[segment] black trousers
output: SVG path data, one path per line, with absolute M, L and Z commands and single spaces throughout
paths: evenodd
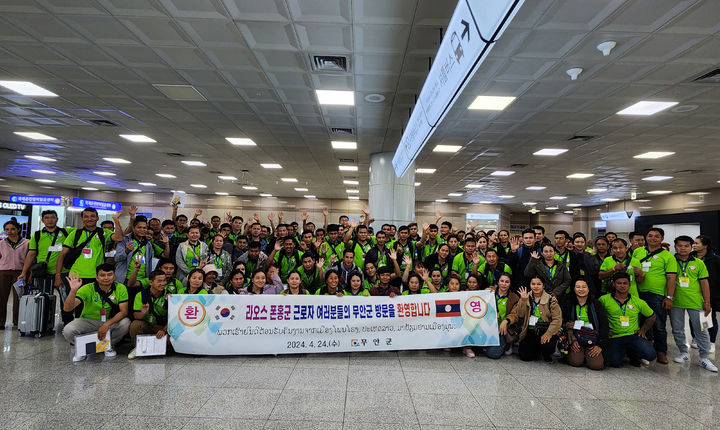
M 549 342 L 545 344 L 540 343 L 541 336 L 538 336 L 535 330 L 528 329 L 525 337 L 519 344 L 518 354 L 521 360 L 526 361 L 536 361 L 539 355 L 547 362 L 552 362 L 552 355 L 555 351 L 558 339 L 556 335 L 552 336 Z

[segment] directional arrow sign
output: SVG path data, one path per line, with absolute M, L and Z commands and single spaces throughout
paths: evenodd
M 454 103 L 525 0 L 460 0 L 454 12 L 427 78 L 419 95 L 417 103 L 406 127 L 393 160 L 393 165 L 397 176 L 401 177 L 416 157 Z

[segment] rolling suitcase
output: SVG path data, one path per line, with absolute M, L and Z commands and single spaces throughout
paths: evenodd
M 50 334 L 54 334 L 54 329 L 56 302 L 56 298 L 54 294 L 50 295 L 43 293 L 23 295 L 20 299 L 18 326 L 18 330 L 21 336 L 28 335 L 39 337 Z

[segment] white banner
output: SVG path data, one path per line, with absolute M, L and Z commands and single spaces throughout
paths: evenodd
M 188 354 L 221 355 L 308 353 L 422 349 L 458 347 L 467 345 L 484 346 L 499 346 L 497 314 L 493 293 L 488 291 L 468 291 L 464 292 L 388 297 L 245 295 L 172 295 L 169 301 L 169 333 L 175 351 Z

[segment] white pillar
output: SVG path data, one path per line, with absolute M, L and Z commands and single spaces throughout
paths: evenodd
M 372 154 L 370 159 L 369 202 L 370 214 L 375 220 L 373 226 L 376 232 L 386 223 L 398 226 L 411 222 L 415 217 L 414 211 L 415 207 L 415 167 L 413 162 L 403 177 L 398 178 L 392 166 L 393 152 Z

